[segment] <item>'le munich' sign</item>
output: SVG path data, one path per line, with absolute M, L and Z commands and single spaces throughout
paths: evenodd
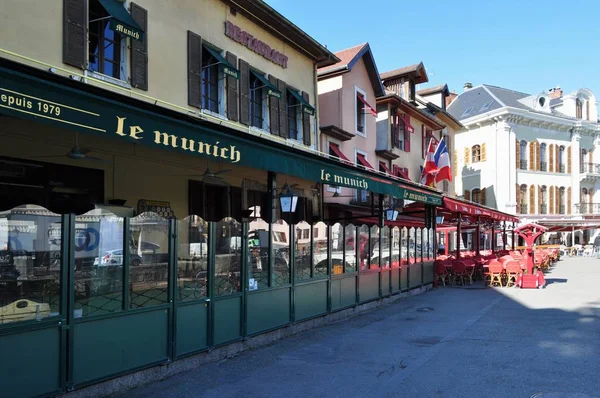
M 225 35 L 235 41 L 243 45 L 251 50 L 283 68 L 287 68 L 288 60 L 287 56 L 272 48 L 268 45 L 247 32 L 243 30 L 229 21 L 225 21 Z

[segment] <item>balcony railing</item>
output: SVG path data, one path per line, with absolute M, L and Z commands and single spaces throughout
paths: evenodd
M 600 203 L 577 203 L 579 204 L 575 204 L 575 209 L 577 213 L 584 214 L 600 214 Z
M 592 163 L 582 163 L 580 166 L 580 171 L 581 173 L 590 174 L 600 174 L 600 164 Z
M 547 170 L 547 162 L 540 162 L 540 171 L 542 171 L 546 172 Z
M 527 214 L 527 210 L 528 206 L 526 204 L 522 204 L 519 206 L 520 214 Z
M 540 207 L 540 213 L 543 214 L 547 214 L 547 205 L 545 204 L 541 204 Z
M 525 170 L 527 169 L 527 160 L 525 160 L 521 159 L 520 162 L 520 169 Z

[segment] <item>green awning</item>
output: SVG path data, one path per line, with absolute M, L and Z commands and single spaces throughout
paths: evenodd
M 310 105 L 300 94 L 300 93 L 295 90 L 288 88 L 288 90 L 292 95 L 294 97 L 297 99 L 302 107 L 303 112 L 304 112 L 312 116 L 316 115 L 315 114 L 315 108 Z
M 219 64 L 219 67 L 223 72 L 226 75 L 239 79 L 239 75 L 240 73 L 238 69 L 237 69 L 221 55 L 219 51 L 205 44 L 204 47 L 212 56 L 216 58 Z
M 256 78 L 260 80 L 267 89 L 267 95 L 280 99 L 282 95 L 281 91 L 278 90 L 268 79 L 264 77 L 265 76 L 258 71 L 257 71 L 251 68 L 250 71 Z
M 130 37 L 137 40 L 142 40 L 144 32 L 142 28 L 137 24 L 133 18 L 127 11 L 121 2 L 114 0 L 98 0 L 102 6 L 110 16 L 110 28 L 114 31 L 122 35 Z

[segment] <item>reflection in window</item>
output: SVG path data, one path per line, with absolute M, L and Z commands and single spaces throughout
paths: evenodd
M 368 268 L 370 262 L 371 254 L 371 250 L 369 238 L 369 226 L 362 224 L 358 229 L 358 234 L 356 245 L 360 263 L 360 270 L 364 270 Z
M 379 228 L 376 224 L 371 227 L 370 246 L 371 250 L 369 264 L 370 262 L 370 269 L 378 269 L 380 266 L 380 258 L 379 233 L 380 233 Z
M 327 261 L 318 261 L 317 259 L 327 259 L 328 242 L 327 235 L 327 226 L 324 222 L 320 222 L 315 225 L 314 229 L 313 244 L 313 256 L 316 260 L 313 263 L 313 277 L 327 276 L 328 272 L 327 265 Z
M 39 206 L 25 205 L 8 211 L 0 212 L 0 325 L 10 323 L 32 320 L 39 320 L 59 314 L 60 297 L 61 243 L 61 217 Z
M 290 232 L 290 227 L 285 221 L 281 220 L 271 225 L 274 238 L 272 244 L 273 277 L 272 281 L 274 286 L 284 286 L 290 284 L 290 265 L 289 260 L 290 248 L 288 236 Z M 276 235 L 279 238 L 275 239 Z
M 332 275 L 336 275 L 344 273 L 344 228 L 341 224 L 337 223 L 331 227 L 331 244 L 332 272 L 331 270 Z M 316 264 L 318 265 L 322 260 L 315 259 Z
M 408 247 L 409 259 L 411 259 L 413 264 L 416 260 L 416 232 L 415 228 L 410 228 L 409 230 Z
M 225 218 L 217 223 L 215 230 L 216 235 L 215 244 L 215 258 L 214 291 L 216 296 L 222 296 L 241 292 L 241 266 L 242 244 L 242 225 L 233 218 Z
M 382 235 L 382 244 L 381 248 L 382 264 L 382 269 L 390 269 L 390 262 L 391 258 L 390 257 L 391 243 L 392 235 L 391 237 L 392 229 L 386 227 L 381 231 Z
M 249 227 L 248 242 L 248 259 L 247 263 L 248 273 L 248 288 L 250 291 L 265 288 L 269 286 L 269 224 L 260 218 L 251 222 Z
M 123 277 L 124 245 L 123 220 L 112 213 L 100 209 L 96 209 L 75 218 L 75 300 L 74 317 L 98 315 L 123 310 Z M 140 260 L 132 254 L 131 261 L 139 265 Z
M 401 231 L 399 227 L 394 227 L 392 230 L 392 239 L 391 243 L 392 249 L 392 257 L 391 264 L 392 268 L 400 268 L 400 237 Z
M 344 227 L 344 256 L 345 272 L 357 272 L 357 247 L 356 243 L 357 233 L 357 229 L 354 225 L 350 224 Z
M 308 279 L 311 277 L 311 252 L 310 225 L 306 222 L 301 222 L 295 226 L 294 235 L 295 272 L 297 281 Z M 321 260 L 327 267 L 327 258 L 322 258 L 315 256 L 315 259 L 319 264 Z
M 409 254 L 409 236 L 408 229 L 405 227 L 401 229 L 401 257 L 402 263 L 406 264 L 408 260 Z
M 207 289 L 207 283 L 208 279 L 207 272 L 208 246 L 208 223 L 197 216 L 192 215 L 183 220 L 178 223 L 178 263 L 177 274 L 178 300 L 183 301 L 205 298 L 208 294 Z
M 169 221 L 154 213 L 148 212 L 131 219 L 130 232 L 131 237 L 130 262 L 130 308 L 146 307 L 168 303 L 169 240 Z

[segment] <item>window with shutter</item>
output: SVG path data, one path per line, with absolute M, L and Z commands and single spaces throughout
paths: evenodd
M 404 151 L 407 152 L 411 152 L 411 134 L 408 128 L 407 129 L 405 124 L 404 126 Z
M 515 199 L 517 207 L 517 213 L 521 212 L 520 211 L 519 208 L 521 201 L 520 188 L 519 184 L 516 184 L 516 188 L 515 192 L 516 194 Z
M 481 154 L 480 152 L 481 162 L 486 161 L 486 143 L 482 143 L 481 146 Z
M 226 79 L 227 89 L 227 118 L 232 121 L 239 121 L 239 110 L 238 106 L 239 102 L 238 93 L 238 79 L 228 74 Z M 226 52 L 226 57 L 227 61 L 232 65 L 237 68 L 238 66 L 237 57 L 230 52 Z
M 481 146 L 479 145 L 474 145 L 471 149 L 471 162 L 473 163 L 480 162 L 481 160 Z
M 555 157 L 554 159 L 555 163 L 554 168 L 555 172 L 561 172 L 559 165 L 562 164 L 558 162 L 562 159 L 560 159 L 560 150 L 558 145 L 555 145 Z
M 554 155 L 555 157 L 555 146 L 554 144 L 550 144 L 549 147 L 549 163 L 548 161 L 549 167 L 549 172 L 554 172 L 555 170 Z
M 269 103 L 269 125 L 271 134 L 280 135 L 279 124 L 279 100 L 272 97 L 268 99 Z M 273 86 L 277 87 L 277 83 L 278 79 L 271 75 L 269 75 L 269 80 Z M 281 93 L 281 97 L 285 97 L 285 92 Z
M 125 70 L 122 71 L 123 62 L 122 51 L 126 45 L 126 38 L 112 29 L 110 21 L 111 16 L 99 0 L 89 0 L 88 5 L 88 59 L 87 68 L 92 71 L 117 79 L 126 80 Z M 137 17 L 141 20 L 145 19 L 145 10 L 141 9 L 136 12 Z M 123 7 L 123 4 L 115 4 L 114 7 Z
M 298 113 L 302 107 L 298 105 L 292 106 L 291 101 L 296 101 L 295 97 L 290 93 L 285 82 L 281 80 L 277 80 L 277 88 L 282 94 L 279 100 L 279 132 L 281 137 L 286 138 L 290 138 L 300 140 L 302 135 L 300 124 L 298 121 Z
M 578 98 L 576 98 L 576 118 L 581 119 L 582 117 L 582 110 L 583 112 L 582 106 L 583 108 L 582 100 Z
M 311 144 L 311 126 L 310 128 L 311 116 L 306 112 L 302 112 L 303 121 L 302 125 L 303 135 L 303 141 L 305 145 L 310 146 Z M 302 96 L 305 101 L 310 104 L 310 97 L 308 93 L 304 92 L 302 92 Z
M 555 194 L 555 190 L 554 186 L 550 186 L 549 193 L 549 204 L 550 202 L 549 214 L 555 214 L 555 205 L 554 201 L 555 197 L 554 192 Z
M 568 187 L 567 190 L 567 209 L 567 214 L 569 214 L 569 216 L 572 212 L 571 208 L 572 206 L 572 199 L 571 194 L 572 190 L 571 187 Z
M 563 214 L 563 209 L 561 209 L 561 205 L 562 207 L 564 203 L 561 200 L 561 192 L 565 191 L 563 190 L 565 189 L 561 187 L 561 188 L 556 187 L 555 190 L 555 206 L 556 214 Z
M 143 40 L 131 40 L 131 85 L 136 88 L 146 91 L 148 90 L 148 26 L 147 22 L 148 18 L 147 14 L 147 10 L 134 3 L 131 3 L 131 15 L 135 22 L 144 30 Z
M 531 214 L 535 214 L 536 210 L 535 201 L 535 185 L 531 185 L 529 188 L 529 196 L 530 194 L 529 201 L 529 213 Z
M 63 63 L 83 69 L 87 68 L 86 59 L 86 48 L 87 44 L 86 31 L 86 15 L 87 11 L 85 2 L 80 0 L 63 0 Z
M 538 186 L 538 214 L 544 214 L 542 213 L 543 195 L 542 190 L 542 186 Z
M 239 94 L 240 104 L 239 109 L 240 123 L 247 125 L 250 125 L 250 99 L 249 95 L 250 85 L 249 80 L 250 74 L 249 69 L 249 65 L 245 60 L 239 59 L 240 77 L 240 85 Z
M 427 146 L 427 140 L 425 127 L 422 123 L 422 158 L 424 159 L 426 158 Z
M 465 190 L 464 192 L 464 196 L 465 200 L 470 201 L 471 199 L 471 192 L 469 190 Z
M 201 109 L 202 103 L 202 40 L 200 36 L 188 30 L 188 105 Z
M 567 150 L 567 173 L 572 173 L 572 150 L 570 145 Z
M 539 141 L 535 141 L 536 162 L 536 167 L 534 168 L 538 171 L 541 171 L 541 160 L 540 145 Z
M 516 170 L 520 169 L 520 161 L 521 157 L 520 152 L 520 144 L 519 140 L 516 140 L 516 147 L 515 145 L 516 153 Z
M 535 144 L 532 140 L 529 144 L 529 170 L 535 171 L 536 162 L 535 149 Z
M 464 150 L 464 161 L 465 165 L 468 165 L 470 162 L 470 149 L 467 147 L 465 147 Z
M 265 89 L 265 85 L 258 75 L 263 76 L 264 79 L 263 73 L 252 69 L 249 74 L 249 115 L 250 125 L 259 129 L 268 130 L 268 126 L 264 125 L 269 123 L 268 107 L 265 106 L 268 100 L 264 94 Z

